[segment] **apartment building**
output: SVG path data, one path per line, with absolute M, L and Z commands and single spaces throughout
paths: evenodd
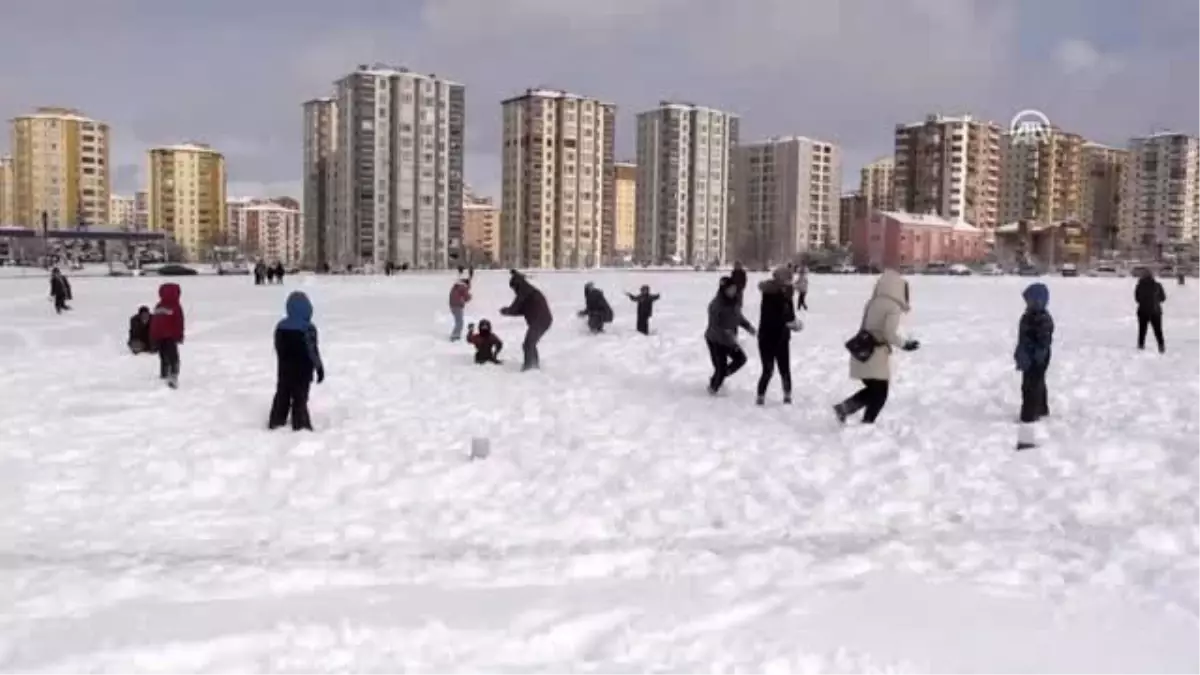
M 224 157 L 221 153 L 207 145 L 199 143 L 185 143 L 179 145 L 151 148 L 149 152 L 149 225 L 151 230 L 166 232 L 180 248 L 187 260 L 204 260 L 209 254 L 213 246 L 227 243 L 226 185 L 227 181 Z
M 131 196 L 117 195 L 115 194 L 110 197 L 110 206 L 109 210 L 110 214 L 109 223 L 116 227 L 127 230 L 136 230 L 136 217 L 135 198 Z
M 919 123 L 897 125 L 895 129 L 894 172 L 894 206 L 897 211 L 922 214 L 934 213 L 950 220 L 966 220 L 986 232 L 997 226 L 999 215 L 1000 153 L 1001 128 L 996 124 L 968 115 L 953 117 L 934 114 Z
M 11 121 L 11 149 L 13 153 L 14 189 L 13 219 L 17 225 L 40 227 L 44 221 L 51 228 L 68 228 L 108 224 L 111 188 L 109 163 L 110 143 L 108 124 L 84 116 L 80 111 L 64 108 L 43 107 L 31 114 L 17 117 Z
M 419 74 L 406 68 L 365 64 L 336 82 L 334 133 L 332 137 L 333 174 L 331 235 L 324 238 L 328 261 L 335 266 L 372 265 L 378 268 L 390 263 L 428 269 L 446 268 L 462 246 L 465 107 L 465 86 L 433 74 Z
M 614 166 L 614 224 L 613 253 L 616 258 L 624 259 L 633 254 L 636 246 L 636 222 L 637 165 L 631 162 L 617 162 Z
M 243 250 L 253 256 L 266 261 L 279 261 L 288 267 L 301 266 L 304 254 L 304 225 L 299 208 L 268 200 L 261 200 L 243 207 L 239 214 L 242 224 L 240 244 Z
M 1118 246 L 1118 229 L 1121 177 L 1128 155 L 1126 150 L 1093 143 L 1085 143 L 1083 149 L 1083 180 L 1081 202 L 1081 220 L 1089 225 L 1094 244 L 1099 248 L 1115 250 Z
M 321 269 L 334 263 L 332 242 L 334 237 L 334 226 L 336 210 L 334 196 L 336 186 L 334 164 L 336 159 L 338 122 L 336 101 L 331 96 L 309 100 L 303 104 L 304 123 L 303 178 L 303 220 L 305 249 L 302 264 L 311 269 Z
M 16 223 L 14 214 L 15 206 L 15 190 L 14 159 L 9 156 L 0 156 L 0 226 L 12 226 Z
M 1000 224 L 1022 221 L 1050 223 L 1079 219 L 1084 212 L 1082 199 L 1085 175 L 1084 168 L 1084 139 L 1077 134 L 1066 132 L 1056 127 L 1046 128 L 1044 138 L 1032 139 L 1025 135 L 1006 133 L 1001 136 L 1000 153 L 1001 178 L 1000 183 Z
M 476 197 L 468 199 L 464 206 L 463 236 L 467 262 L 472 264 L 482 261 L 492 263 L 500 260 L 501 255 L 500 238 L 500 211 L 491 198 Z
M 503 136 L 502 145 L 501 260 L 510 267 L 576 268 L 597 266 L 611 259 L 615 240 L 614 186 L 615 104 L 559 90 L 529 89 L 522 94 L 502 102 Z
M 145 190 L 141 190 L 134 193 L 135 228 L 139 231 L 147 231 L 149 228 L 149 192 Z
M 229 242 L 235 242 L 240 246 L 245 246 L 248 241 L 246 211 L 250 207 L 263 202 L 264 200 L 248 197 L 228 197 L 225 204 L 226 212 L 226 231 L 225 240 Z
M 1165 132 L 1131 139 L 1128 145 L 1128 153 L 1122 173 L 1119 212 L 1119 241 L 1125 247 L 1155 256 L 1186 245 L 1195 244 L 1200 227 L 1200 139 L 1186 134 Z
M 894 207 L 894 189 L 895 161 L 894 157 L 884 157 L 868 164 L 861 169 L 859 192 L 866 201 L 867 210 L 893 211 Z
M 840 199 L 839 214 L 839 241 L 842 246 L 849 246 L 854 228 L 859 222 L 867 218 L 870 212 L 867 199 L 861 192 L 851 192 L 842 195 Z
M 790 262 L 806 251 L 835 246 L 839 243 L 839 216 L 841 192 L 841 157 L 839 148 L 832 143 L 803 137 L 781 137 L 735 147 L 733 191 L 737 196 L 730 225 L 730 253 L 744 262 L 757 265 Z
M 729 257 L 728 227 L 732 208 L 733 150 L 738 144 L 739 119 L 736 115 L 693 104 L 664 101 L 655 109 L 637 115 L 637 240 L 634 257 L 641 262 L 661 264 L 708 264 L 714 261 L 723 262 Z

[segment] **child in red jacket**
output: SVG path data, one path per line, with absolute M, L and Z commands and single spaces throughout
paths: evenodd
M 160 378 L 166 381 L 167 385 L 173 389 L 177 388 L 180 368 L 180 359 L 178 347 L 184 340 L 185 325 L 184 312 L 180 302 L 181 289 L 179 285 L 174 283 L 164 283 L 158 288 L 159 301 L 154 309 L 150 324 L 150 339 L 157 347 L 160 363 Z

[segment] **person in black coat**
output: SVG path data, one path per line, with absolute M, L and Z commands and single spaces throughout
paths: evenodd
M 285 269 L 281 261 L 277 261 L 271 270 L 276 283 L 282 284 L 284 281 L 285 273 Z
M 792 272 L 786 267 L 778 267 L 772 274 L 771 278 L 760 283 L 759 288 L 762 294 L 757 340 L 762 370 L 757 387 L 756 403 L 763 406 L 766 392 L 774 371 L 778 369 L 782 385 L 785 403 L 792 403 L 792 382 L 790 368 L 790 345 L 791 333 L 798 328 L 793 300 Z
M 1161 283 L 1154 279 L 1153 274 L 1150 270 L 1145 269 L 1135 288 L 1135 299 L 1137 307 L 1137 317 L 1138 329 L 1137 348 L 1143 351 L 1148 327 L 1152 328 L 1157 344 L 1159 353 L 1165 353 L 1165 343 L 1162 324 L 1162 305 L 1166 300 L 1165 291 Z
M 537 345 L 553 324 L 553 317 L 545 297 L 540 290 L 534 287 L 522 273 L 512 269 L 509 285 L 514 292 L 514 299 L 511 305 L 500 310 L 502 316 L 521 316 L 525 318 L 527 329 L 522 345 L 523 355 L 522 371 L 541 368 Z
M 141 306 L 135 315 L 130 317 L 127 344 L 132 354 L 153 353 L 155 349 L 150 337 L 150 323 L 152 315 L 148 306 Z
M 56 313 L 60 314 L 65 310 L 71 309 L 66 303 L 73 298 L 70 283 L 66 276 L 62 274 L 59 268 L 56 267 L 52 270 L 50 282 L 50 296 L 53 300 Z
M 320 355 L 317 328 L 311 321 L 313 307 L 306 294 L 295 290 L 288 297 L 286 303 L 286 316 L 277 325 L 274 335 L 274 342 L 277 359 L 277 382 L 268 422 L 269 429 L 276 429 L 286 424 L 290 413 L 292 430 L 313 430 L 308 409 L 308 399 L 314 376 L 317 383 L 322 383 L 325 377 L 323 362 Z
M 637 295 L 626 293 L 629 299 L 636 304 L 636 328 L 638 332 L 644 335 L 649 335 L 649 321 L 652 316 L 654 303 L 658 301 L 661 295 L 656 294 L 652 294 L 648 285 L 643 285 Z
M 613 321 L 613 311 L 602 291 L 594 286 L 593 282 L 587 282 L 584 287 L 585 299 L 585 308 L 579 312 L 579 317 L 586 317 L 589 331 L 594 334 L 604 332 L 604 325 Z

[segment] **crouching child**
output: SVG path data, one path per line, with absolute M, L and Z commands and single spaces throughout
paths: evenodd
M 1026 308 L 1020 319 L 1018 329 L 1018 341 L 1014 354 L 1016 369 L 1022 373 L 1020 420 L 1017 451 L 1036 447 L 1033 424 L 1049 414 L 1046 375 L 1051 358 L 1054 322 L 1048 310 L 1049 290 L 1045 284 L 1033 283 L 1023 291 Z
M 480 321 L 477 330 L 475 324 L 468 325 L 467 341 L 475 347 L 474 361 L 478 365 L 490 363 L 495 364 L 501 363 L 498 356 L 503 347 L 503 342 L 495 334 L 489 321 L 485 319 Z
M 135 354 L 150 353 L 154 351 L 154 347 L 150 338 L 151 334 L 150 324 L 152 316 L 150 310 L 147 306 L 141 306 L 135 315 L 130 318 L 128 332 L 127 345 L 131 353 Z
M 274 397 L 269 416 L 268 427 L 273 430 L 286 424 L 290 414 L 292 430 L 312 430 L 308 406 L 309 392 L 314 378 L 319 385 L 326 377 L 320 353 L 317 328 L 312 322 L 313 307 L 306 293 L 294 290 L 286 300 L 286 316 L 277 325 L 274 335 L 274 344 L 277 357 L 277 379 Z

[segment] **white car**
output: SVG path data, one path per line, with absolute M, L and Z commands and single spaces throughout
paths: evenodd
M 847 264 L 842 264 L 834 267 L 833 272 L 836 274 L 854 274 L 858 271 L 853 265 Z
M 1060 274 L 1064 277 L 1074 277 L 1078 276 L 1078 267 L 1073 263 L 1063 263 L 1060 268 Z
M 1091 268 L 1088 272 L 1088 276 L 1092 277 L 1109 278 L 1119 277 L 1123 276 L 1119 268 L 1113 265 L 1098 265 Z
M 968 276 L 972 274 L 972 270 L 964 264 L 951 264 L 946 273 L 952 276 Z

